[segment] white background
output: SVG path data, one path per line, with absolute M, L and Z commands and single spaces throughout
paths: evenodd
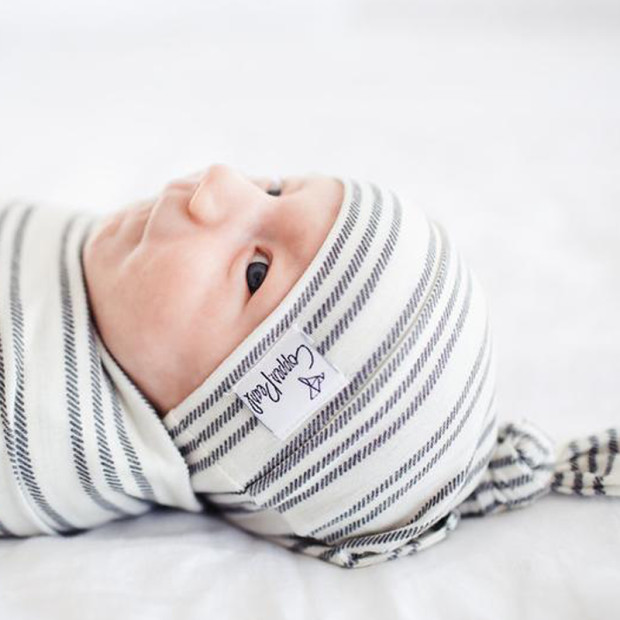
M 531 1 L 385 0 L 242 1 L 2 0 L 0 7 L 0 199 L 20 197 L 105 211 L 158 191 L 168 179 L 220 161 L 257 175 L 319 172 L 365 178 L 393 187 L 407 200 L 417 202 L 449 229 L 487 291 L 492 310 L 499 373 L 498 402 L 502 421 L 526 416 L 560 441 L 620 422 L 620 4 L 598 0 Z M 0 617 L 5 618 L 213 617 L 296 618 L 382 617 L 399 618 L 603 618 L 617 613 L 617 586 L 620 581 L 620 510 L 617 500 L 548 497 L 526 510 L 461 524 L 448 540 L 425 553 L 382 566 L 349 572 L 275 548 L 205 517 L 166 511 L 69 539 L 38 539 L 0 543 Z

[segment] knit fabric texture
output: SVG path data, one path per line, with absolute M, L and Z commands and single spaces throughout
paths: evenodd
M 485 299 L 480 285 L 443 227 L 414 205 L 404 204 L 394 192 L 367 182 L 344 178 L 344 199 L 338 217 L 314 260 L 281 303 L 187 399 L 169 412 L 163 420 L 189 467 L 193 489 L 203 502 L 240 527 L 289 548 L 344 567 L 361 567 L 414 553 L 443 539 L 463 517 L 526 505 L 552 488 L 563 493 L 577 490 L 566 471 L 566 457 L 574 467 L 587 465 L 574 457 L 574 450 L 563 451 L 554 477 L 555 457 L 550 439 L 528 420 L 498 426 L 492 334 Z M 347 385 L 308 417 L 283 440 L 275 436 L 234 392 L 234 387 L 296 323 L 313 342 L 318 352 L 346 376 Z M 597 439 L 601 458 L 587 463 L 602 493 L 617 492 L 618 468 L 614 428 Z
M 23 536 L 41 533 L 73 533 L 113 519 L 140 514 L 157 504 L 198 512 L 205 508 L 236 526 L 285 547 L 345 568 L 363 567 L 418 552 L 445 538 L 464 517 L 480 516 L 524 506 L 550 492 L 579 495 L 619 495 L 618 428 L 609 428 L 557 447 L 547 434 L 527 419 L 499 424 L 492 331 L 483 289 L 444 228 L 415 205 L 404 204 L 394 192 L 365 181 L 343 178 L 344 198 L 336 220 L 315 258 L 283 300 L 185 400 L 161 418 L 101 341 L 89 309 L 80 252 L 95 216 L 16 203 L 0 211 L 0 409 L 2 428 L 0 459 L 0 536 Z M 280 437 L 239 396 L 234 387 L 261 367 L 270 351 L 288 338 L 298 328 L 321 356 L 344 377 L 343 387 L 316 406 L 309 402 L 290 414 L 300 421 Z M 286 392 L 292 377 L 280 372 L 268 378 Z M 310 399 L 323 376 L 306 376 Z

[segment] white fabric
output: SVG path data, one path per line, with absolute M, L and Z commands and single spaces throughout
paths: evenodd
M 485 299 L 477 282 L 443 228 L 392 192 L 373 184 L 344 178 L 344 198 L 334 225 L 308 268 L 277 307 L 186 399 L 161 419 L 98 338 L 87 297 L 80 254 L 94 217 L 16 202 L 0 211 L 0 241 L 4 250 L 0 283 L 5 302 L 0 307 L 0 411 L 3 431 L 0 497 L 0 537 L 74 532 L 115 519 L 142 513 L 157 503 L 198 512 L 201 500 L 233 523 L 289 548 L 347 568 L 359 568 L 417 553 L 443 540 L 463 516 L 485 515 L 530 504 L 551 489 L 579 495 L 620 495 L 619 429 L 572 442 L 560 451 L 565 464 L 556 461 L 551 440 L 531 422 L 503 425 L 498 434 L 492 349 Z M 270 370 L 262 358 L 291 331 L 302 330 L 318 355 L 338 369 L 342 380 L 318 400 L 296 376 L 306 380 L 319 370 L 310 356 L 297 357 L 296 372 L 277 376 L 280 393 L 296 394 L 294 402 L 278 396 L 284 419 L 292 415 L 291 407 L 308 408 L 304 418 L 277 435 L 239 396 L 238 382 L 250 375 L 261 381 Z M 299 341 L 294 339 L 280 351 L 295 358 Z
M 620 495 L 619 428 L 591 429 L 592 434 L 555 448 L 553 439 L 527 419 L 497 427 L 493 354 L 485 299 L 477 280 L 465 264 L 449 235 L 420 209 L 400 199 L 393 191 L 368 183 L 344 178 L 344 197 L 338 216 L 317 255 L 277 308 L 238 346 L 197 389 L 167 414 L 163 422 L 188 465 L 193 490 L 205 504 L 216 508 L 231 522 L 289 548 L 347 568 L 359 568 L 417 553 L 444 539 L 456 527 L 461 516 L 483 516 L 526 506 L 552 491 L 577 495 Z M 307 390 L 295 391 L 302 404 L 317 402 L 289 434 L 277 434 L 239 398 L 236 385 L 249 374 L 262 379 L 271 369 L 262 359 L 293 330 L 303 330 L 320 356 L 337 368 L 345 380 L 326 400 L 312 401 Z M 298 382 L 291 373 L 278 377 L 280 390 L 288 395 Z M 306 355 L 300 361 L 302 377 L 318 371 Z M 283 408 L 288 399 L 278 397 Z
M 3 14 L 0 114 L 0 190 L 6 197 L 22 194 L 110 210 L 124 201 L 153 193 L 172 173 L 184 173 L 214 161 L 227 161 L 257 173 L 352 170 L 388 180 L 447 223 L 483 281 L 495 319 L 501 417 L 507 420 L 525 414 L 560 441 L 617 421 L 620 292 L 617 194 L 618 146 L 618 23 L 613 2 L 539 3 L 504 10 L 494 1 L 487 15 L 458 13 L 417 16 L 415 4 L 379 2 L 347 15 L 338 1 L 261 13 L 244 21 L 243 11 L 204 19 L 170 4 L 171 19 L 161 20 L 156 11 L 130 14 L 126 3 L 100 3 L 95 20 L 77 2 L 58 19 L 57 4 L 8 3 Z M 215 519 L 181 512 L 160 512 L 104 526 L 69 539 L 39 537 L 0 544 L 0 616 L 7 618 L 179 618 L 288 618 L 369 618 L 388 612 L 399 618 L 539 618 L 577 620 L 612 617 L 617 609 L 615 585 L 620 581 L 620 509 L 615 502 L 550 496 L 528 509 L 461 523 L 449 541 L 417 556 L 358 571 L 343 571 L 248 536 Z M 316 46 L 318 24 L 330 29 Z M 334 6 L 335 18 L 325 20 L 325 5 Z

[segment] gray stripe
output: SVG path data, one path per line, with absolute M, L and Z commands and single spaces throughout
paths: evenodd
M 562 472 L 555 472 L 553 481 L 551 485 L 551 489 L 554 491 L 560 487 L 562 487 L 564 482 L 564 473 Z
M 96 328 L 90 305 L 88 305 L 89 319 L 89 345 L 91 353 L 91 375 L 93 379 L 93 385 L 97 385 L 97 401 L 101 405 L 102 399 L 101 394 L 104 387 L 111 402 L 113 417 L 117 438 L 125 455 L 131 473 L 143 497 L 137 497 L 123 488 L 113 467 L 113 461 L 108 467 L 104 467 L 106 478 L 112 488 L 117 488 L 121 492 L 138 501 L 152 503 L 156 503 L 157 501 L 153 488 L 144 474 L 140 460 L 127 432 L 124 417 L 116 389 L 96 350 L 96 344 L 94 336 Z M 156 415 L 153 405 L 147 400 L 131 378 L 119 364 L 117 366 L 126 379 L 134 388 L 141 401 Z M 103 454 L 101 458 L 102 464 L 112 458 L 106 436 L 101 433 Z M 92 219 L 82 237 L 81 246 L 82 248 L 96 221 Z M 99 405 L 98 410 L 101 415 L 97 416 L 103 425 L 102 409 Z M 83 268 L 82 273 L 84 285 L 86 291 L 85 276 Z M 80 261 L 82 256 L 82 252 L 80 248 Z M 102 376 L 103 384 L 99 381 Z
M 419 543 L 415 538 L 399 547 L 389 554 L 386 559 L 386 562 L 394 560 L 401 557 L 405 557 L 413 554 L 418 552 Z M 354 558 L 353 565 L 351 568 L 355 568 L 363 556 L 360 554 L 356 554 Z
M 609 428 L 603 432 L 592 435 L 587 438 L 582 438 L 571 441 L 568 446 L 571 455 L 568 461 L 572 472 L 555 471 L 551 485 L 551 490 L 561 492 L 560 488 L 578 496 L 607 495 L 606 478 L 611 472 L 618 453 L 618 446 L 617 429 Z M 588 473 L 595 473 L 588 485 L 584 485 L 584 470 L 580 468 L 577 459 L 588 455 Z M 607 455 L 607 461 L 604 471 L 601 459 L 595 458 L 604 454 L 601 450 L 601 440 L 605 434 L 608 438 L 606 447 Z M 590 449 L 585 447 L 586 441 L 591 445 Z M 610 495 L 614 495 L 613 490 Z
M 550 489 L 548 486 L 539 488 L 531 493 L 503 501 L 495 499 L 478 510 L 469 512 L 463 515 L 463 518 L 476 517 L 481 517 L 500 507 L 505 507 L 506 510 L 513 509 L 523 504 L 534 500 L 549 493 Z M 503 481 L 502 488 L 509 488 L 514 489 L 527 484 L 527 480 L 523 481 L 523 476 L 519 476 L 514 478 Z
M 363 547 L 387 544 L 393 542 L 402 541 L 406 544 L 420 533 L 433 526 L 433 519 L 429 522 L 419 523 L 420 519 L 436 504 L 443 501 L 452 494 L 459 491 L 467 485 L 471 478 L 485 468 L 495 449 L 495 445 L 484 455 L 480 458 L 472 469 L 473 462 L 490 431 L 496 426 L 495 416 L 489 416 L 494 404 L 495 394 L 493 393 L 487 409 L 487 417 L 491 419 L 478 439 L 476 447 L 467 465 L 428 500 L 406 524 L 390 531 L 382 532 L 350 538 L 334 546 L 334 550 L 345 550 L 362 548 L 361 556 L 365 555 L 363 551 Z M 439 521 L 446 516 L 441 515 L 435 522 Z M 370 551 L 365 554 L 375 554 L 377 551 Z M 406 527 L 409 524 L 415 524 L 410 527 Z
M 361 369 L 342 391 L 337 394 L 311 421 L 309 425 L 305 425 L 302 431 L 279 452 L 239 493 L 244 494 L 248 492 L 255 494 L 254 486 L 260 483 L 264 489 L 269 480 L 267 476 L 276 466 L 280 465 L 302 445 L 317 434 L 332 418 L 334 412 L 342 408 L 360 386 L 364 384 L 391 350 L 392 345 L 399 339 L 403 325 L 410 316 L 414 315 L 428 283 L 435 253 L 435 234 L 430 239 L 425 271 L 405 309 L 391 330 L 389 335 Z M 419 321 L 414 323 L 417 335 L 426 324 L 444 287 L 450 246 L 444 242 L 440 262 L 435 282 L 428 301 L 425 305 Z M 229 437 L 212 452 L 189 466 L 190 475 L 196 473 L 209 467 L 230 450 L 231 438 Z M 238 431 L 239 437 L 233 436 L 232 441 L 236 442 L 260 423 L 252 416 Z M 232 405 L 241 409 L 242 403 L 235 401 Z M 207 438 L 212 427 L 203 431 Z
M 435 447 L 448 430 L 463 406 L 479 373 L 485 353 L 489 351 L 488 343 L 488 324 L 486 325 L 484 339 L 463 390 L 448 416 L 423 447 L 419 450 L 388 477 L 355 504 L 339 515 L 311 532 L 312 535 L 317 535 L 320 531 L 331 527 L 337 523 L 351 517 L 383 494 L 387 493 L 404 475 L 410 476 L 413 469 L 426 454 Z M 491 363 L 491 354 L 486 357 L 485 366 L 477 388 L 465 413 L 460 419 L 457 426 L 450 436 L 419 471 L 412 477 L 408 477 L 404 485 L 387 497 L 365 515 L 354 522 L 347 523 L 345 527 L 328 535 L 325 540 L 330 542 L 351 534 L 362 526 L 375 519 L 403 495 L 432 469 L 448 451 L 460 434 L 476 405 L 485 386 Z
M 96 348 L 94 319 L 91 313 L 91 307 L 86 293 L 88 320 L 88 340 L 90 363 L 90 373 L 92 388 L 92 400 L 94 412 L 94 421 L 97 440 L 99 460 L 106 481 L 111 489 L 124 495 L 129 495 L 121 481 L 109 445 L 104 418 L 101 377 L 102 373 L 102 363 Z M 83 233 L 82 239 L 79 246 L 79 259 L 81 264 L 84 246 L 93 226 L 92 220 Z M 83 266 L 81 270 L 83 291 L 88 291 Z
M 590 444 L 591 442 L 591 447 L 588 453 L 588 471 L 591 473 L 598 471 L 597 458 L 599 451 L 599 444 L 598 439 L 595 434 L 589 437 Z
M 508 455 L 493 459 L 489 464 L 489 469 L 500 469 L 511 466 L 517 463 L 526 463 L 531 469 L 542 468 L 552 469 L 552 467 L 541 464 L 539 459 L 534 459 L 526 455 L 522 448 L 515 444 L 514 447 L 518 456 Z M 513 437 L 519 442 L 526 439 L 533 444 L 541 456 L 547 459 L 553 455 L 547 446 L 540 443 L 539 439 L 532 434 L 516 427 L 513 422 L 503 425 L 501 433 L 505 437 Z
M 513 490 L 521 486 L 525 486 L 534 483 L 536 479 L 535 471 L 526 471 L 510 479 L 504 480 L 491 479 L 484 482 L 479 485 L 476 490 L 477 495 L 481 494 L 492 489 L 506 490 L 507 489 Z M 548 469 L 547 467 L 541 466 L 540 470 Z M 502 501 L 501 504 L 508 504 L 508 501 Z
M 617 428 L 610 428 L 606 431 L 609 436 L 608 449 L 608 459 L 606 467 L 603 475 L 607 476 L 611 473 L 614 461 L 617 457 L 619 450 L 618 437 Z
M 550 452 L 548 447 L 542 444 L 536 436 L 521 429 L 517 429 L 513 423 L 508 423 L 503 428 L 503 433 L 507 436 L 513 437 L 518 440 L 527 439 L 542 453 L 547 456 L 549 456 Z
M 102 496 L 94 482 L 88 464 L 84 443 L 80 399 L 79 374 L 75 328 L 75 323 L 72 304 L 73 303 L 68 264 L 68 239 L 77 217 L 73 216 L 64 227 L 61 239 L 61 249 L 59 261 L 60 298 L 61 306 L 62 328 L 64 351 L 65 390 L 68 413 L 71 445 L 75 470 L 82 488 L 88 497 L 96 504 L 103 509 L 118 515 L 127 515 L 126 511 L 122 509 Z
M 392 253 L 400 228 L 401 214 L 399 204 L 394 201 L 392 213 L 393 217 L 390 227 L 390 233 L 379 258 L 375 264 L 373 270 L 350 308 L 344 313 L 345 319 L 341 319 L 336 328 L 343 323 L 350 324 L 353 316 L 358 313 L 368 299 L 367 295 L 374 289 L 383 270 Z M 190 465 L 189 469 L 191 475 L 210 466 L 225 454 L 251 431 L 258 426 L 259 422 L 252 416 L 247 421 L 213 451 L 198 461 Z M 181 447 L 181 452 L 184 456 L 191 450 L 195 450 L 209 435 L 209 428 L 202 431 L 195 439 L 185 446 Z M 313 421 L 322 420 L 324 425 L 327 418 L 325 411 L 334 411 L 335 403 L 333 399 L 319 414 L 315 416 Z M 382 202 L 382 196 L 378 189 L 373 186 L 375 197 L 375 205 L 378 210 Z M 316 346 L 318 351 L 326 350 L 325 346 L 332 336 L 328 335 L 324 341 Z M 325 304 L 315 313 L 324 317 Z M 371 224 L 366 232 L 372 235 L 376 234 Z M 341 281 L 351 279 L 352 275 L 345 274 Z M 354 257 L 349 266 L 356 265 L 358 259 Z M 337 398 L 342 399 L 348 396 L 340 392 Z M 335 288 L 342 294 L 342 288 L 340 284 Z
M 400 234 L 402 219 L 402 207 L 397 198 L 392 194 L 393 199 L 392 220 L 388 236 L 380 255 L 374 266 L 368 278 L 364 283 L 361 289 L 356 295 L 354 301 L 325 338 L 317 348 L 324 357 L 331 348 L 343 335 L 351 323 L 368 302 L 374 290 L 380 282 L 382 274 L 393 256 Z M 373 190 L 377 191 L 373 185 Z
M 238 365 L 233 371 L 226 376 L 208 398 L 191 411 L 174 427 L 168 430 L 174 439 L 218 402 L 222 395 L 230 390 L 264 354 L 279 337 L 294 321 L 301 311 L 318 292 L 323 281 L 335 267 L 355 226 L 359 222 L 360 209 L 361 189 L 357 182 L 353 182 L 353 199 L 348 207 L 349 212 L 339 233 L 318 271 L 314 276 L 293 306 L 285 316 L 273 329 L 269 331 Z M 227 423 L 244 404 L 237 399 L 234 407 L 227 410 L 228 417 L 221 420 L 220 425 Z
M 242 493 L 246 492 L 287 460 L 304 444 L 315 435 L 331 421 L 334 413 L 342 408 L 373 375 L 388 356 L 393 354 L 395 345 L 399 345 L 414 326 L 418 334 L 428 322 L 446 283 L 447 264 L 449 257 L 449 244 L 443 243 L 439 264 L 431 291 L 425 302 L 424 311 L 420 317 L 417 316 L 418 308 L 425 295 L 435 265 L 437 238 L 437 232 L 432 228 L 424 269 L 421 277 L 405 308 L 385 338 L 343 390 L 322 409 L 312 419 L 293 440 L 289 441 L 246 485 Z M 409 325 L 411 317 L 415 317 L 415 321 Z
M 402 399 L 435 348 L 447 321 L 452 312 L 460 284 L 461 263 L 459 261 L 459 275 L 448 305 L 437 328 L 422 354 L 402 382 L 381 408 L 344 442 L 321 459 L 320 464 L 315 464 L 263 504 L 269 507 L 277 506 L 278 512 L 284 512 L 329 486 L 334 481 L 363 460 L 397 434 L 398 429 L 406 423 L 417 411 L 432 391 L 443 371 L 457 342 L 470 307 L 471 287 L 471 277 L 467 276 L 467 289 L 457 322 L 436 364 L 421 389 L 410 404 L 391 425 L 369 444 L 367 444 L 326 474 L 311 486 L 294 497 L 289 495 L 332 463 L 335 458 L 366 435 L 372 427 Z
M 22 483 L 19 473 L 15 455 L 13 431 L 10 422 L 6 405 L 7 401 L 6 397 L 4 355 L 4 346 L 0 331 L 0 416 L 2 424 L 3 436 L 6 449 L 13 471 L 14 478 L 19 484 L 21 489 Z M 9 210 L 12 206 L 4 208 L 0 214 L 0 238 L 4 230 L 5 224 Z
M 571 469 L 574 474 L 572 492 L 577 495 L 582 495 L 583 483 L 583 475 L 579 468 L 577 461 L 579 454 L 578 442 L 576 440 L 569 443 L 569 449 L 571 450 L 572 454 L 569 460 Z
M 400 209 L 397 204 L 392 211 L 393 218 L 391 222 L 390 233 L 379 257 L 370 275 L 352 305 L 343 316 L 347 317 L 347 325 L 368 300 L 368 293 L 374 289 L 379 280 L 380 275 L 391 255 L 400 229 Z M 252 417 L 251 422 L 247 421 L 211 453 L 190 467 L 190 474 L 210 466 L 225 454 L 260 424 L 256 418 Z M 230 407 L 218 418 L 187 443 L 179 448 L 182 455 L 185 456 L 196 450 L 207 438 L 211 437 L 215 426 L 222 427 L 218 423 L 224 416 L 228 421 L 234 418 L 228 414 Z M 361 264 L 363 256 L 356 252 L 348 267 L 329 297 L 332 302 L 338 299 L 347 288 L 354 274 Z M 316 324 L 319 319 L 324 320 L 328 313 L 334 306 L 324 303 L 304 326 L 304 332 L 308 332 L 309 325 Z M 371 237 L 376 236 L 377 222 L 372 218 L 364 233 L 365 243 L 360 247 L 369 246 Z M 373 185 L 375 198 L 373 213 L 379 213 L 382 202 L 381 192 Z M 324 341 L 317 345 L 317 349 L 323 356 L 326 351 L 326 343 L 330 340 L 331 334 Z M 242 407 L 242 403 L 238 399 L 235 411 L 239 411 Z M 336 326 L 342 325 L 342 318 Z M 238 432 L 243 429 L 242 433 Z
M 198 461 L 189 465 L 189 470 L 191 476 L 210 467 L 226 454 L 245 437 L 256 428 L 259 423 L 256 418 L 253 416 L 249 418 L 220 444 L 218 445 L 216 449 Z
M 378 189 L 373 186 L 375 198 L 369 224 L 363 235 L 364 243 L 358 244 L 353 257 L 344 272 L 327 298 L 303 328 L 304 332 L 310 335 L 316 326 L 324 319 L 347 289 L 361 265 L 371 245 L 371 241 L 376 235 L 376 230 L 381 211 L 382 198 Z M 202 444 L 206 440 L 222 429 L 226 424 L 235 419 L 235 414 L 243 408 L 241 400 L 237 400 L 187 443 L 179 447 L 181 454 L 186 456 L 196 451 Z M 226 437 L 222 445 L 218 446 L 212 454 L 206 458 L 211 465 L 230 449 L 234 444 L 230 446 L 230 437 Z M 244 436 L 259 426 L 258 420 L 252 418 L 252 422 L 243 425 L 247 430 Z M 222 452 L 224 446 L 228 446 L 225 452 Z M 238 436 L 238 429 L 233 435 Z M 321 346 L 317 346 L 317 350 L 321 350 Z
M 102 367 L 102 373 L 109 397 L 111 398 L 114 421 L 118 438 L 127 459 L 130 471 L 145 500 L 152 502 L 157 502 L 152 486 L 144 475 L 141 463 L 132 444 L 125 427 L 125 423 L 121 407 L 118 401 L 118 395 L 116 390 L 106 369 Z
M 94 413 L 94 422 L 97 440 L 98 451 L 99 459 L 104 476 L 111 489 L 123 494 L 127 494 L 121 482 L 110 450 L 106 433 L 103 412 L 102 392 L 101 383 L 101 363 L 97 353 L 93 334 L 94 328 L 89 322 L 88 329 L 90 364 L 90 373 L 92 388 L 92 401 Z
M 302 459 L 332 436 L 357 416 L 380 389 L 401 366 L 417 343 L 420 336 L 433 315 L 434 311 L 439 308 L 441 296 L 444 292 L 447 278 L 447 268 L 450 257 L 449 247 L 446 243 L 443 247 L 439 273 L 429 297 L 416 320 L 408 327 L 409 333 L 405 333 L 383 367 L 372 357 L 376 367 L 372 373 L 366 372 L 354 385 L 350 383 L 345 392 L 340 394 L 327 405 L 332 412 L 342 410 L 335 419 L 327 419 L 321 432 L 316 432 L 287 459 L 282 461 L 266 475 L 247 487 L 252 495 L 257 495 L 279 479 Z M 445 328 L 448 317 L 452 312 L 461 280 L 460 263 L 456 278 L 443 318 L 440 319 L 435 333 L 431 335 L 429 342 L 436 341 Z M 410 372 L 417 374 L 428 360 L 431 344 L 427 343 Z M 365 387 L 364 391 L 356 395 L 353 401 L 353 396 L 358 385 Z M 368 377 L 372 377 L 373 382 L 368 384 Z M 386 347 L 382 344 L 384 351 Z
M 43 512 L 62 530 L 73 530 L 78 528 L 58 513 L 47 501 L 37 481 L 29 453 L 27 419 L 24 408 L 24 331 L 23 312 L 21 300 L 19 279 L 21 266 L 21 254 L 23 238 L 25 227 L 35 207 L 31 206 L 24 210 L 15 235 L 15 243 L 11 259 L 10 295 L 11 317 L 13 329 L 13 338 L 15 346 L 16 390 L 14 409 L 16 454 L 19 472 L 29 495 L 39 509 Z
M 489 422 L 478 439 L 476 447 L 468 463 L 463 469 L 432 496 L 407 523 L 416 524 L 411 527 L 401 526 L 405 529 L 399 528 L 395 531 L 374 534 L 348 539 L 342 543 L 341 548 L 356 548 L 362 546 L 388 543 L 399 540 L 412 538 L 429 527 L 428 523 L 418 523 L 423 516 L 434 506 L 438 503 L 445 502 L 447 498 L 465 488 L 471 479 L 486 467 L 496 448 L 494 443 L 490 450 L 479 459 L 472 469 L 472 465 L 475 458 L 488 435 L 495 428 L 496 422 L 495 417 L 491 416 Z M 488 412 L 492 409 L 495 399 L 495 392 L 489 403 Z
M 371 185 L 373 193 L 373 203 L 369 223 L 362 236 L 349 263 L 335 286 L 312 317 L 304 327 L 304 331 L 310 336 L 319 327 L 349 287 L 365 261 L 373 241 L 377 236 L 377 228 L 381 217 L 383 201 L 383 197 L 380 191 L 375 185 Z M 382 249 L 381 256 L 377 264 L 380 264 L 386 251 L 392 254 L 393 248 L 386 244 Z M 397 228 L 400 229 L 400 206 L 397 216 Z M 327 349 L 320 351 L 323 356 Z
M 555 466 L 553 462 L 543 461 L 539 458 L 533 459 L 527 456 L 519 447 L 515 446 L 518 456 L 510 455 L 499 457 L 495 457 L 489 462 L 488 469 L 501 471 L 503 469 L 509 470 L 498 475 L 494 474 L 493 478 L 480 483 L 476 489 L 470 495 L 464 503 L 464 512 L 475 514 L 484 514 L 479 510 L 471 510 L 470 506 L 478 503 L 484 507 L 486 501 L 488 506 L 492 498 L 479 497 L 485 492 L 494 488 L 502 489 L 515 488 L 536 482 L 538 472 L 546 471 L 553 472 Z M 498 435 L 497 445 L 501 444 L 508 435 L 527 437 L 531 435 L 515 428 L 514 423 L 508 423 L 502 427 Z M 547 447 L 541 446 L 541 455 L 548 459 L 552 455 Z M 512 470 L 520 473 L 510 482 L 506 482 Z M 512 504 L 509 500 L 497 502 L 493 500 L 493 508 L 501 504 Z M 555 483 L 545 482 L 544 487 L 553 489 L 553 485 L 557 483 L 557 472 L 555 478 Z M 527 471 L 515 465 L 527 464 L 531 469 Z M 517 503 L 516 497 L 513 503 Z M 540 481 L 536 484 L 540 486 Z
M 332 558 L 340 552 L 340 550 L 337 546 L 336 548 L 330 548 L 325 551 L 321 553 L 317 557 L 322 560 L 327 562 L 331 562 L 331 558 Z M 353 557 L 347 557 L 343 565 L 346 568 L 353 568 L 355 563 Z
M 0 418 L 2 422 L 3 437 L 10 463 L 17 481 L 21 482 L 17 474 L 17 464 L 15 460 L 15 449 L 13 445 L 13 431 L 10 424 L 6 408 L 6 396 L 4 364 L 4 353 L 2 341 L 2 334 L 0 331 Z M 3 208 L 2 212 L 0 212 L 0 238 L 4 230 L 4 225 L 8 213 L 12 205 Z M 0 536 L 4 537 L 15 536 L 7 526 L 0 521 Z
M 592 483 L 592 487 L 596 495 L 607 495 L 605 488 L 604 481 L 602 477 L 597 475 L 598 476 L 594 476 Z

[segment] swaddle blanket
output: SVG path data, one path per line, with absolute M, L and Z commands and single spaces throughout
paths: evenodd
M 372 184 L 344 178 L 344 199 L 338 217 L 314 260 L 273 312 L 188 397 L 162 419 L 105 347 L 92 321 L 79 254 L 93 216 L 15 204 L 0 214 L 0 408 L 2 432 L 0 467 L 0 534 L 11 535 L 76 531 L 162 504 L 193 511 L 214 507 L 229 522 L 283 546 L 344 567 L 361 567 L 414 553 L 444 539 L 463 516 L 484 515 L 527 504 L 550 491 L 584 495 L 619 495 L 618 430 L 611 428 L 554 449 L 551 439 L 527 419 L 498 426 L 492 334 L 482 289 L 444 229 L 415 206 L 403 205 L 394 193 Z
M 157 503 L 196 511 L 202 508 L 193 493 L 185 463 L 170 438 L 155 410 L 127 380 L 118 382 L 119 366 L 113 367 L 110 375 L 100 360 L 102 352 L 107 355 L 91 319 L 80 256 L 88 228 L 94 221 L 94 215 L 16 202 L 0 210 L 0 423 L 0 536 L 22 536 L 46 533 L 74 533 L 110 520 L 144 513 Z

